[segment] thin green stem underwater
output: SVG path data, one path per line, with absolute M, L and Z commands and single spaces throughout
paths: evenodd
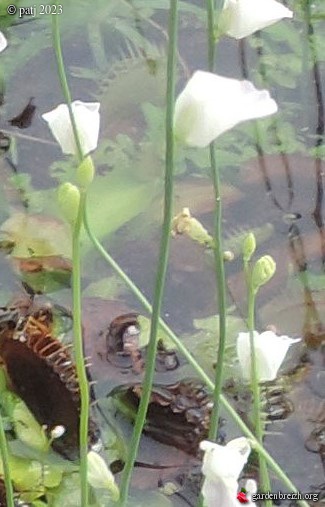
M 223 375 L 223 369 L 226 341 L 226 288 L 222 241 L 222 208 L 221 187 L 219 170 L 216 159 L 215 144 L 213 141 L 210 146 L 210 153 L 211 173 L 213 182 L 215 198 L 214 223 L 214 246 L 215 272 L 218 298 L 219 318 L 219 340 L 216 369 L 215 378 L 215 386 L 213 396 L 213 408 L 211 416 L 209 432 L 209 439 L 215 441 L 217 437 L 219 416 L 220 412 L 220 396 L 222 391 Z M 213 72 L 215 64 L 216 41 L 215 38 L 215 8 L 213 0 L 207 0 L 208 41 L 209 56 L 208 54 L 209 71 Z M 222 9 L 223 3 L 222 1 L 218 3 L 218 12 Z
M 121 506 L 125 507 L 127 500 L 129 487 L 133 468 L 137 453 L 150 399 L 155 369 L 155 361 L 157 345 L 157 336 L 165 283 L 168 261 L 169 248 L 171 232 L 171 225 L 173 214 L 173 191 L 174 157 L 175 144 L 173 123 L 175 94 L 176 55 L 177 41 L 178 0 L 170 0 L 169 23 L 169 37 L 167 71 L 167 95 L 166 118 L 166 154 L 164 208 L 164 215 L 158 265 L 154 295 L 149 341 L 146 359 L 146 364 L 141 399 L 135 423 L 134 431 L 131 439 L 129 455 L 126 462 L 122 477 L 121 486 Z
M 88 382 L 84 358 L 82 334 L 81 304 L 80 235 L 86 199 L 86 193 L 81 190 L 80 200 L 77 217 L 73 228 L 72 249 L 72 261 L 73 265 L 72 274 L 73 319 L 73 340 L 78 380 L 80 388 L 80 397 L 81 401 L 79 435 L 80 457 L 81 507 L 88 507 L 87 455 L 88 449 L 88 426 L 90 402 Z M 71 96 L 66 76 L 61 47 L 60 32 L 58 22 L 58 16 L 52 16 L 52 21 L 53 43 L 55 51 L 60 82 L 64 98 L 68 107 L 70 119 L 72 126 L 78 155 L 79 163 L 83 160 L 83 154 L 81 145 L 75 120 L 71 106 Z
M 260 396 L 260 388 L 258 378 L 256 355 L 254 340 L 255 318 L 255 303 L 256 293 L 252 288 L 249 282 L 248 289 L 248 327 L 250 335 L 251 367 L 251 387 L 253 399 L 253 415 L 256 437 L 260 445 L 263 446 L 264 424 L 262 420 Z M 270 481 L 267 467 L 265 459 L 261 454 L 258 455 L 259 461 L 260 490 L 263 492 L 271 491 Z M 266 499 L 265 503 L 266 507 L 272 507 L 272 501 Z
M 7 507 L 15 507 L 13 489 L 10 475 L 9 458 L 8 450 L 5 432 L 3 424 L 2 414 L 0 412 L 0 450 L 3 469 L 4 480 L 6 492 L 6 503 Z
M 224 408 L 243 433 L 251 440 L 252 445 L 256 451 L 264 457 L 269 466 L 290 492 L 297 492 L 299 491 L 268 452 L 260 445 L 255 436 L 245 424 L 237 413 L 228 401 L 225 396 L 221 394 L 220 401 Z M 152 314 L 152 307 L 141 291 L 128 276 L 119 265 L 106 251 L 93 233 L 89 225 L 87 213 L 85 211 L 84 220 L 84 225 L 87 233 L 93 244 L 96 249 L 106 261 L 113 270 L 117 273 L 148 312 Z M 212 393 L 214 389 L 214 384 L 205 372 L 203 368 L 200 366 L 180 340 L 164 321 L 160 317 L 159 324 L 161 328 L 173 342 L 180 352 L 186 359 L 196 372 L 201 379 L 207 386 Z M 302 507 L 309 507 L 307 503 L 303 501 L 296 502 Z

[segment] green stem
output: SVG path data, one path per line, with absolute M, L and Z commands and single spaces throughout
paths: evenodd
M 80 249 L 80 235 L 86 202 L 86 192 L 81 189 L 81 194 L 77 217 L 73 228 L 72 249 L 72 260 L 73 264 L 72 277 L 73 319 L 73 339 L 77 373 L 80 391 L 80 417 L 79 436 L 80 458 L 81 503 L 81 507 L 88 507 L 87 455 L 88 451 L 88 426 L 90 402 L 89 388 L 83 350 L 81 308 L 81 273 L 80 266 L 81 262 Z M 58 22 L 58 16 L 52 16 L 53 42 L 56 56 L 59 78 L 62 90 L 68 109 L 76 145 L 79 164 L 83 159 L 83 153 L 77 127 L 71 105 L 71 96 L 66 76 L 61 47 L 60 32 Z
M 67 107 L 68 107 L 69 115 L 72 127 L 78 155 L 79 161 L 80 163 L 83 159 L 83 152 L 80 140 L 76 123 L 73 113 L 71 104 L 72 100 L 66 75 L 61 46 L 61 41 L 59 25 L 59 15 L 52 15 L 52 23 L 53 45 L 55 52 L 60 83 Z M 55 4 L 57 4 L 59 0 L 55 0 Z
M 243 433 L 250 439 L 253 447 L 256 451 L 264 457 L 269 466 L 290 492 L 298 492 L 298 490 L 272 457 L 257 440 L 254 435 L 242 420 L 235 410 L 228 401 L 225 396 L 221 394 L 220 401 L 224 408 Z M 97 250 L 110 266 L 125 283 L 147 311 L 152 314 L 152 306 L 139 289 L 118 264 L 106 251 L 93 233 L 89 225 L 87 213 L 85 210 L 84 220 L 84 224 L 86 231 L 94 246 Z M 166 333 L 196 372 L 201 379 L 207 386 L 211 392 L 214 390 L 214 384 L 210 379 L 203 369 L 198 363 L 176 335 L 162 319 L 159 319 L 159 324 L 162 330 Z M 309 507 L 307 503 L 303 501 L 296 502 L 302 507 Z
M 248 285 L 248 325 L 250 336 L 251 375 L 251 387 L 253 398 L 253 415 L 256 437 L 261 446 L 263 446 L 264 429 L 261 416 L 260 388 L 259 384 L 257 367 L 256 354 L 254 340 L 255 318 L 255 303 L 256 293 L 252 288 L 250 282 Z M 263 492 L 271 491 L 270 481 L 267 467 L 265 459 L 261 454 L 258 455 L 259 461 L 260 489 Z M 266 507 L 272 507 L 272 501 L 266 499 L 265 503 Z
M 86 193 L 81 190 L 81 195 L 77 218 L 73 230 L 72 257 L 73 266 L 72 275 L 73 314 L 73 340 L 77 374 L 79 383 L 81 404 L 80 413 L 79 443 L 80 449 L 80 469 L 81 491 L 81 507 L 88 507 L 88 492 L 87 469 L 88 437 L 88 423 L 90 403 L 89 388 L 84 358 L 83 348 L 82 331 L 81 306 L 81 273 L 80 266 L 81 262 L 80 251 L 80 234 L 85 206 Z
M 215 270 L 218 298 L 219 322 L 219 342 L 215 378 L 215 387 L 213 395 L 213 399 L 214 403 L 211 417 L 209 433 L 209 439 L 215 441 L 217 437 L 219 415 L 220 411 L 220 405 L 219 401 L 222 390 L 223 370 L 226 341 L 226 289 L 222 242 L 222 203 L 219 171 L 216 162 L 214 142 L 210 147 L 210 157 L 215 196 L 214 227 L 214 242 L 215 246 L 214 250 Z
M 215 199 L 214 222 L 214 246 L 215 272 L 218 298 L 219 322 L 219 342 L 215 378 L 215 386 L 213 396 L 213 407 L 210 424 L 209 433 L 209 439 L 215 441 L 217 437 L 219 416 L 220 412 L 220 397 L 222 390 L 223 374 L 223 370 L 226 342 L 226 289 L 225 274 L 222 241 L 222 206 L 221 189 L 219 169 L 216 162 L 215 143 L 210 144 L 210 157 L 211 171 L 214 189 Z M 215 37 L 215 24 L 216 16 L 214 0 L 207 0 L 208 43 L 208 60 L 210 73 L 214 71 L 215 63 L 216 42 Z M 217 8 L 219 13 L 223 6 L 223 1 L 219 1 Z
M 7 507 L 14 507 L 14 497 L 13 490 L 10 473 L 9 456 L 6 438 L 3 422 L 2 414 L 0 412 L 0 450 L 3 469 L 4 480 L 6 492 L 6 503 Z
M 166 164 L 165 173 L 164 216 L 160 249 L 153 304 L 150 332 L 142 394 L 134 429 L 130 445 L 130 452 L 125 465 L 121 482 L 121 506 L 124 507 L 127 501 L 132 472 L 137 453 L 150 399 L 155 369 L 155 361 L 157 345 L 157 336 L 168 262 L 168 257 L 171 232 L 171 225 L 173 214 L 173 184 L 174 162 L 174 151 L 175 147 L 173 123 L 174 110 L 177 37 L 178 5 L 178 0 L 170 0 L 169 23 L 169 37 L 167 71 L 167 98 L 166 121 Z

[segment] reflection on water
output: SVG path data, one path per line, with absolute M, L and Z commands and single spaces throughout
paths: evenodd
M 253 80 L 258 86 L 270 89 L 279 104 L 279 114 L 273 119 L 244 125 L 220 138 L 217 151 L 223 176 L 225 243 L 246 230 L 259 227 L 262 232 L 257 254 L 268 253 L 277 261 L 277 274 L 260 294 L 257 320 L 260 330 L 272 323 L 281 333 L 305 337 L 304 356 L 293 359 L 294 374 L 287 379 L 291 391 L 285 394 L 295 410 L 287 418 L 268 425 L 267 446 L 303 492 L 324 482 L 324 364 L 325 292 L 324 173 L 324 61 L 321 49 L 324 44 L 324 12 L 307 2 L 298 8 L 295 22 L 280 24 L 239 43 L 226 39 L 219 45 L 217 68 L 229 76 Z M 98 171 L 89 199 L 90 219 L 96 233 L 148 297 L 152 295 L 162 205 L 163 137 L 166 48 L 166 14 L 162 9 L 152 16 L 132 2 L 123 1 L 108 12 L 105 2 L 98 2 L 100 8 L 96 17 L 85 1 L 80 0 L 78 14 L 70 7 L 62 17 L 63 47 L 74 99 L 100 100 L 102 113 L 101 143 L 94 157 Z M 53 53 L 48 36 L 49 28 L 44 19 L 8 27 L 9 48 L 1 55 L 5 89 L 0 121 L 1 177 L 1 243 L 2 249 L 0 298 L 4 305 L 21 280 L 60 301 L 70 302 L 62 288 L 68 284 L 70 252 L 55 200 L 56 183 L 73 178 L 73 168 L 61 154 L 45 128 L 40 115 L 62 102 Z M 208 317 L 216 312 L 215 287 L 210 253 L 184 237 L 173 240 L 164 309 L 169 324 L 180 334 L 193 333 L 193 319 Z M 176 198 L 177 214 L 185 205 L 210 230 L 212 225 L 213 198 L 208 179 L 208 158 L 189 149 L 179 153 Z M 205 67 L 206 40 L 202 24 L 204 13 L 194 5 L 182 13 L 179 55 L 179 88 L 193 69 Z M 128 295 L 123 294 L 121 306 L 108 309 L 104 300 L 87 300 L 85 318 L 86 335 L 98 336 L 118 314 L 139 308 L 139 304 Z M 84 237 L 84 290 L 109 275 L 106 267 Z M 239 257 L 228 268 L 229 301 L 236 304 L 237 314 L 245 316 L 245 290 Z M 95 356 L 96 377 L 112 383 L 105 356 Z M 226 431 L 229 439 L 233 430 L 229 422 Z M 147 439 L 142 453 L 151 449 Z M 104 297 L 100 289 L 95 297 Z M 290 448 L 294 459 L 287 456 Z M 147 489 L 151 480 L 144 481 Z

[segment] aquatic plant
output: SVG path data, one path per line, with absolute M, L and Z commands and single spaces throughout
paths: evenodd
M 122 506 L 127 502 L 130 477 L 146 414 L 152 383 L 158 325 L 164 328 L 211 390 L 215 388 L 213 413 L 210 437 L 215 438 L 218 427 L 218 415 L 219 407 L 222 403 L 247 436 L 262 458 L 293 491 L 294 487 L 263 447 L 263 434 L 258 426 L 260 415 L 258 408 L 254 412 L 257 440 L 240 419 L 221 393 L 223 350 L 225 343 L 226 320 L 225 309 L 225 291 L 221 227 L 221 200 L 219 168 L 216 163 L 216 152 L 212 145 L 210 150 L 212 171 L 216 202 L 215 225 L 212 244 L 216 245 L 215 252 L 215 261 L 220 307 L 220 343 L 215 386 L 166 324 L 159 317 L 166 271 L 171 217 L 174 136 L 173 125 L 173 97 L 175 56 L 176 22 L 176 11 L 172 10 L 171 21 L 171 51 L 169 55 L 168 110 L 166 125 L 166 176 L 165 217 L 153 308 L 138 289 L 98 242 L 88 222 L 86 212 L 86 194 L 95 174 L 92 158 L 83 158 L 88 148 L 84 146 L 76 112 L 73 107 L 65 76 L 59 40 L 57 25 L 55 27 L 55 44 L 59 66 L 60 78 L 66 100 L 65 121 L 60 130 L 69 130 L 70 144 L 62 151 L 77 155 L 78 167 L 74 169 L 73 178 L 59 188 L 59 201 L 63 214 L 70 225 L 73 239 L 73 264 L 74 333 L 78 370 L 82 392 L 82 407 L 80 449 L 81 449 L 82 505 L 87 505 L 87 482 L 85 478 L 89 459 L 85 460 L 85 430 L 88 424 L 89 394 L 83 361 L 81 331 L 80 270 L 80 231 L 83 224 L 97 249 L 123 278 L 151 314 L 153 309 L 147 369 L 135 431 L 122 482 Z M 272 276 L 275 267 L 270 257 L 256 264 L 253 271 L 249 270 L 248 264 L 255 249 L 251 244 L 250 252 L 246 253 L 244 270 L 249 284 L 249 322 L 250 366 L 253 391 L 256 396 L 256 368 L 258 361 L 254 360 L 255 349 L 258 356 L 258 348 L 254 342 L 254 299 L 258 288 Z M 211 93 L 213 99 L 205 109 L 207 120 L 202 120 L 197 113 L 197 104 L 193 108 L 195 121 L 185 127 L 185 131 L 197 127 L 192 138 L 192 146 L 206 146 L 218 135 L 230 128 L 238 122 L 248 118 L 246 113 L 216 129 L 220 106 L 216 112 L 211 106 L 215 101 Z M 215 47 L 217 13 L 210 1 L 209 12 L 209 22 L 210 70 L 212 70 Z M 270 111 L 275 112 L 275 106 L 268 94 L 264 92 Z M 188 144 L 188 139 L 184 133 L 184 129 L 180 128 L 178 137 Z M 185 106 L 191 110 L 193 96 L 185 100 Z M 254 117 L 264 116 L 259 109 L 254 109 Z M 174 125 L 177 131 L 179 118 L 176 110 Z M 107 480 L 109 471 L 104 461 L 103 464 Z M 255 90 L 247 83 L 245 87 L 255 94 Z M 177 10 L 177 1 L 170 3 Z M 226 495 L 233 490 L 233 485 L 226 491 Z M 97 52 L 97 60 L 100 64 L 100 52 Z M 265 482 L 261 481 L 261 487 L 265 489 Z M 207 94 L 202 87 L 204 100 Z M 126 142 L 126 151 L 131 145 Z M 221 2 L 218 6 L 218 11 L 222 8 Z M 203 130 L 207 126 L 208 135 Z M 224 113 L 222 123 L 227 117 Z M 97 142 L 90 145 L 95 147 Z M 215 78 L 216 74 L 209 74 Z M 102 156 L 106 156 L 105 149 Z M 96 36 L 100 36 L 97 30 Z

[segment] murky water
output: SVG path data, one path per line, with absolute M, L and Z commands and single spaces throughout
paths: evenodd
M 277 272 L 270 284 L 261 290 L 258 302 L 257 327 L 261 330 L 273 324 L 281 334 L 304 337 L 304 342 L 289 361 L 285 395 L 293 406 L 292 414 L 285 413 L 267 427 L 266 446 L 302 492 L 324 484 L 324 411 L 325 247 L 323 197 L 324 155 L 324 6 L 306 4 L 304 9 L 298 5 L 295 21 L 282 22 L 242 43 L 226 38 L 219 43 L 217 58 L 217 72 L 231 77 L 251 79 L 257 86 L 268 88 L 279 104 L 279 113 L 273 119 L 245 124 L 222 136 L 217 146 L 223 181 L 225 246 L 235 247 L 235 260 L 227 265 L 229 304 L 235 306 L 234 315 L 245 318 L 245 290 L 236 240 L 244 231 L 254 228 L 258 241 L 257 255 L 271 254 L 277 262 Z M 99 100 L 101 104 L 101 124 L 100 145 L 94 156 L 98 174 L 89 194 L 90 221 L 96 234 L 150 300 L 152 294 L 159 243 L 164 161 L 164 110 L 167 16 L 163 7 L 152 12 L 139 2 L 96 2 L 97 9 L 81 0 L 66 7 L 61 18 L 63 51 L 73 98 L 86 101 Z M 3 305 L 21 289 L 21 280 L 67 308 L 71 304 L 69 288 L 69 259 L 71 252 L 66 228 L 61 220 L 55 197 L 57 183 L 73 178 L 73 165 L 63 157 L 40 115 L 63 101 L 50 36 L 50 18 L 16 20 L 6 31 L 9 44 L 0 61 L 4 84 L 4 100 L 1 108 L 0 129 L 10 141 L 10 149 L 3 152 L 0 162 L 2 202 L 0 212 L 4 252 L 0 261 L 1 276 L 0 299 Z M 169 325 L 185 339 L 200 329 L 193 321 L 215 315 L 217 307 L 212 256 L 184 236 L 173 239 L 163 313 Z M 83 236 L 84 267 L 83 286 L 87 347 L 95 354 L 93 374 L 98 380 L 101 394 L 118 384 L 107 365 L 103 335 L 113 317 L 132 310 L 141 311 L 139 303 L 112 278 L 112 272 L 93 250 L 90 241 Z M 175 213 L 188 206 L 209 231 L 213 227 L 213 196 L 209 180 L 208 154 L 188 150 L 178 155 Z M 206 69 L 206 36 L 203 28 L 204 12 L 197 1 L 192 6 L 181 5 L 178 90 L 194 69 Z M 181 451 L 156 443 L 145 437 L 139 461 L 179 466 L 169 474 L 158 470 L 135 472 L 135 484 L 144 489 L 182 473 L 187 459 Z M 27 128 L 20 128 L 9 123 L 25 108 L 32 96 L 36 109 Z M 226 438 L 239 434 L 230 421 L 225 421 Z M 184 366 L 174 375 L 166 375 L 164 382 L 190 373 Z M 187 485 L 184 495 L 195 501 Z M 173 505 L 187 504 L 178 497 Z

